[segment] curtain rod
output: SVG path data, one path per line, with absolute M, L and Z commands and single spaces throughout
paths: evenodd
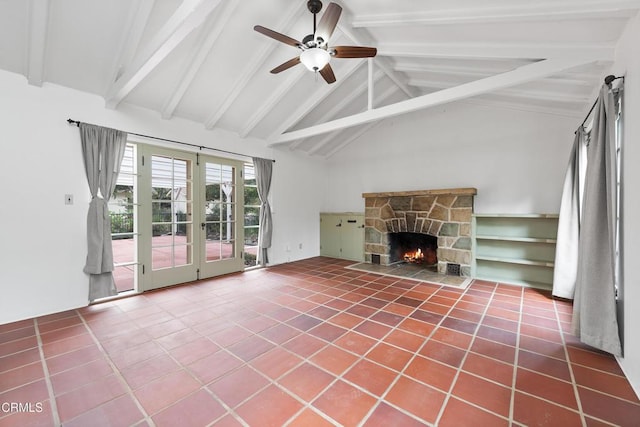
M 171 143 L 179 144 L 183 145 L 197 148 L 200 150 L 206 149 L 244 157 L 251 158 L 251 156 L 235 152 L 219 149 L 198 145 L 170 139 L 163 138 L 137 133 L 131 132 L 127 132 L 127 134 L 143 137 Z M 71 125 L 79 126 L 81 122 L 68 118 L 67 123 Z M 270 160 L 275 163 L 275 159 L 266 159 Z
M 620 76 L 608 75 L 604 78 L 604 83 L 610 86 L 612 82 L 618 79 L 623 79 L 624 81 L 624 76 Z M 584 125 L 594 109 L 597 104 L 598 99 L 596 99 L 596 100 L 590 109 L 583 121 L 581 125 L 581 126 L 585 126 Z

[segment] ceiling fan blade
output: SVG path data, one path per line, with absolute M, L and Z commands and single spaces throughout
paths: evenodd
M 276 67 L 270 71 L 272 74 L 276 74 L 288 69 L 300 63 L 300 57 L 296 57 Z
M 254 26 L 254 30 L 262 34 L 281 42 L 291 46 L 300 48 L 302 43 L 290 37 L 259 25 Z
M 335 52 L 333 56 L 337 58 L 360 58 L 375 57 L 377 53 L 377 49 L 372 47 L 352 46 L 335 46 L 330 49 Z
M 322 44 L 326 44 L 334 31 L 341 14 L 342 10 L 341 6 L 335 3 L 330 3 L 327 8 L 319 22 L 314 36 L 316 40 L 321 37 L 323 41 Z
M 319 71 L 321 75 L 328 84 L 334 83 L 336 80 L 336 78 L 330 64 L 328 64 Z

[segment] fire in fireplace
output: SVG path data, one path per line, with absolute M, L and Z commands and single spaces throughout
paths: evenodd
M 437 266 L 437 238 L 428 234 L 405 232 L 389 233 L 390 255 L 390 263 L 403 262 L 421 265 L 425 267 Z

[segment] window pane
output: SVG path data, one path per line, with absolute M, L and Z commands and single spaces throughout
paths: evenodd
M 123 238 L 114 237 L 112 241 L 113 255 L 113 259 L 116 264 L 135 262 L 136 258 L 136 242 L 133 236 Z
M 174 248 L 174 266 L 179 266 L 188 265 L 192 263 L 192 250 L 190 245 L 176 245 Z
M 245 205 L 244 220 L 244 225 L 247 226 L 257 226 L 259 223 L 259 216 L 260 210 L 259 208 L 251 207 L 246 207 Z
M 118 292 L 129 291 L 134 289 L 135 285 L 135 278 L 136 266 L 132 265 L 126 266 L 116 267 L 113 272 L 113 276 L 116 287 Z

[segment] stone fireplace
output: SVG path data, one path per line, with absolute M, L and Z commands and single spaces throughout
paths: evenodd
M 422 253 L 426 251 L 434 251 L 436 255 L 428 254 L 429 260 L 416 262 L 427 267 L 431 265 L 436 266 L 438 273 L 444 274 L 458 270 L 462 276 L 470 276 L 471 266 L 471 221 L 474 197 L 477 193 L 476 188 L 451 189 L 372 193 L 364 193 L 365 203 L 365 261 L 369 263 L 379 263 L 383 265 L 391 265 L 398 262 L 409 262 L 419 247 Z M 433 243 L 420 243 L 420 236 L 413 237 L 417 243 L 408 243 L 408 248 L 398 249 L 397 240 L 412 242 L 411 234 L 424 235 L 424 241 Z M 405 251 L 410 251 L 408 259 Z

